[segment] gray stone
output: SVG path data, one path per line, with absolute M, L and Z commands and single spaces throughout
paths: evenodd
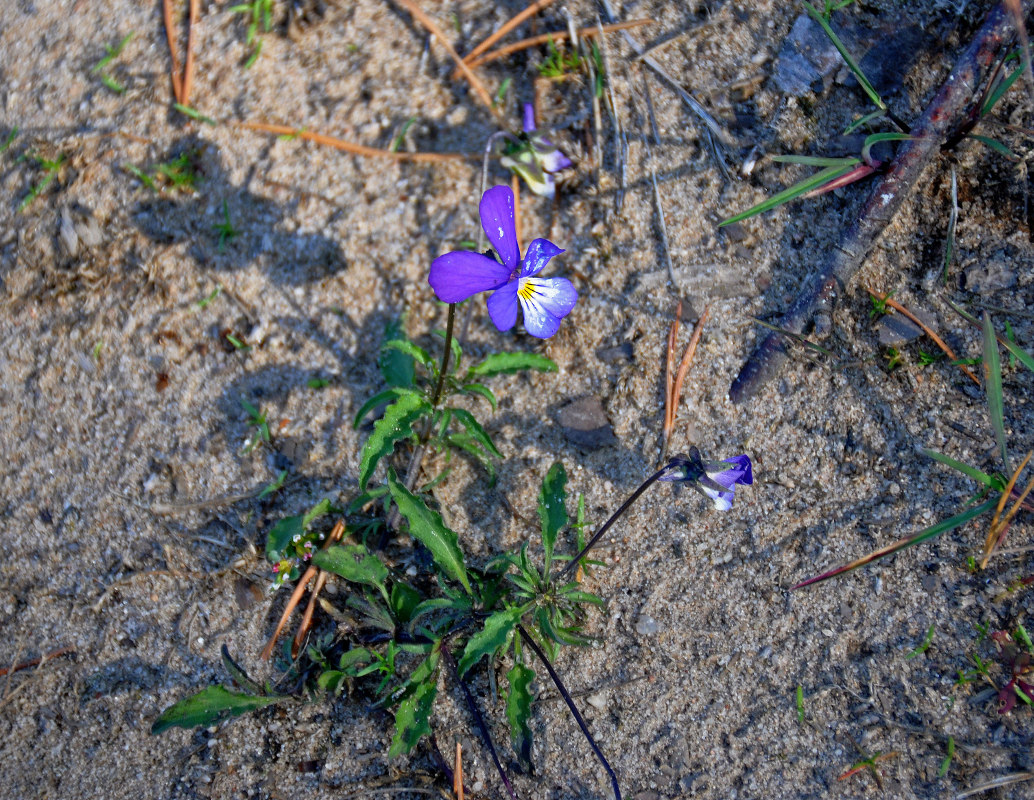
M 984 295 L 1014 287 L 1017 281 L 1016 274 L 1004 260 L 999 259 L 988 263 L 976 263 L 968 267 L 963 273 L 960 280 L 961 287 L 971 292 Z
M 557 415 L 557 421 L 560 425 L 566 438 L 573 443 L 588 449 L 595 449 L 617 442 L 612 427 L 600 400 L 592 395 L 575 400 L 561 408 Z

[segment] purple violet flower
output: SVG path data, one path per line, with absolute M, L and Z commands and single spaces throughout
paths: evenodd
M 753 484 L 752 465 L 748 455 L 738 455 L 719 462 L 706 462 L 702 460 L 699 452 L 695 447 L 690 450 L 689 456 L 675 456 L 668 466 L 668 471 L 657 480 L 668 482 L 683 482 L 689 484 L 713 501 L 716 509 L 723 511 L 731 509 L 736 485 L 748 485 Z
M 555 181 L 553 174 L 571 166 L 572 162 L 549 140 L 536 130 L 534 106 L 530 103 L 524 104 L 523 125 L 524 135 L 520 141 L 515 141 L 499 160 L 502 165 L 512 170 L 523 178 L 533 193 L 551 198 L 555 196 Z
M 536 278 L 551 258 L 565 252 L 550 241 L 540 238 L 532 241 L 521 260 L 514 219 L 514 198 L 509 186 L 495 186 L 484 193 L 479 206 L 482 226 L 501 262 L 482 254 L 466 251 L 452 251 L 436 258 L 431 266 L 428 281 L 440 301 L 457 304 L 479 292 L 494 291 L 487 301 L 489 316 L 500 331 L 509 330 L 516 324 L 518 305 L 523 312 L 525 328 L 529 334 L 538 338 L 549 338 L 557 332 L 561 321 L 573 308 L 578 298 L 577 292 L 569 280 L 562 278 Z

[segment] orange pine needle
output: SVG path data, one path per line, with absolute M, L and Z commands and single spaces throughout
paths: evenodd
M 552 4 L 555 0 L 537 0 L 505 23 L 480 44 L 463 57 L 463 61 L 469 65 L 471 61 L 491 47 L 497 41 L 523 22 L 529 17 Z M 460 74 L 458 68 L 453 74 L 453 80 Z
M 462 761 L 462 748 L 461 743 L 457 740 L 454 767 L 454 771 L 453 790 L 458 800 L 464 800 L 463 776 Z
M 194 41 L 197 17 L 199 10 L 199 0 L 190 0 L 189 13 L 189 21 L 186 60 L 182 85 L 182 98 L 178 101 L 185 106 L 189 106 L 192 89 L 194 72 Z
M 316 567 L 310 565 L 297 584 L 272 636 L 259 657 L 263 660 L 268 660 L 271 656 L 277 640 L 292 612 L 298 605 L 309 581 L 318 571 Z M 344 522 L 339 520 L 321 547 L 325 549 L 340 539 L 344 531 Z M 317 580 L 317 588 L 313 589 L 316 595 L 322 586 Z M 307 610 L 307 615 L 311 620 L 311 615 Z
M 171 79 L 174 97 L 177 103 L 183 104 L 182 95 L 182 88 L 180 76 L 180 65 L 175 40 L 175 34 L 171 6 L 171 0 L 162 0 L 163 19 L 170 53 L 171 67 Z
M 466 160 L 480 160 L 483 154 L 441 153 L 402 153 L 365 146 L 322 134 L 289 126 L 259 122 L 244 122 L 239 125 L 246 129 L 299 138 L 361 156 L 389 159 L 399 161 L 430 162 L 435 163 Z
M 952 360 L 957 360 L 957 356 L 951 348 L 930 328 L 920 319 L 886 294 L 882 295 L 866 287 L 866 291 L 873 297 L 901 313 L 922 329 L 925 334 Z M 958 367 L 979 386 L 981 381 L 963 363 Z
M 665 449 L 674 420 L 675 411 L 672 405 L 674 378 L 673 366 L 674 362 L 674 350 L 678 335 L 682 310 L 682 299 L 680 298 L 677 304 L 673 321 L 669 331 L 666 353 L 666 368 L 665 419 L 662 433 Z
M 984 554 L 981 564 L 981 569 L 985 569 L 989 560 L 1013 518 L 1020 509 L 1027 496 L 1034 487 L 1034 478 L 1028 485 L 1004 518 L 1000 519 L 1004 508 L 1022 471 L 1030 461 L 1034 452 L 1029 452 L 1026 457 L 1011 477 L 1002 494 L 995 511 L 984 546 Z
M 531 37 L 497 49 L 473 59 L 469 63 L 469 67 L 477 67 L 503 58 L 516 52 L 546 43 L 551 39 L 555 43 L 567 40 L 570 35 L 568 31 L 561 31 Z M 652 23 L 653 19 L 640 19 L 606 25 L 602 27 L 602 32 L 607 33 L 635 28 Z M 595 26 L 580 29 L 576 32 L 579 38 L 593 38 L 600 34 L 601 29 Z

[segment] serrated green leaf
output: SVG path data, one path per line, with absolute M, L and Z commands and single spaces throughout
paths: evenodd
M 538 510 L 541 524 L 544 555 L 544 573 L 547 577 L 550 575 L 556 539 L 559 532 L 568 524 L 568 516 L 566 508 L 566 484 L 567 478 L 565 468 L 561 462 L 555 462 L 544 477 L 539 495 Z
M 533 739 L 530 725 L 531 709 L 533 698 L 529 687 L 536 676 L 534 670 L 518 661 L 507 674 L 509 689 L 506 699 L 506 717 L 509 725 L 512 746 L 522 767 L 526 771 L 530 770 Z
M 472 376 L 487 377 L 500 374 L 513 374 L 520 371 L 531 369 L 546 372 L 557 372 L 557 365 L 550 358 L 534 353 L 519 352 L 517 353 L 500 353 L 489 355 L 481 363 L 470 368 L 467 374 L 468 378 Z
M 463 554 L 459 547 L 457 534 L 446 527 L 440 515 L 428 507 L 423 500 L 410 492 L 393 474 L 389 473 L 388 482 L 392 497 L 400 512 L 409 524 L 410 535 L 426 547 L 430 552 L 435 563 L 443 573 L 463 586 L 467 593 L 472 593 L 464 562 Z
M 302 535 L 305 529 L 303 523 L 304 515 L 297 515 L 278 520 L 267 534 L 266 555 L 268 560 L 275 563 L 281 559 L 284 551 L 295 535 Z
M 380 559 L 373 555 L 362 545 L 336 545 L 316 552 L 312 559 L 312 563 L 319 568 L 333 573 L 353 583 L 365 585 L 378 589 L 386 600 L 388 595 L 385 585 L 389 574 L 387 569 Z
M 421 395 L 414 390 L 395 387 L 379 393 L 367 400 L 355 415 L 353 423 L 353 429 L 358 428 L 363 418 L 374 409 L 383 404 L 391 402 L 406 394 Z
M 257 696 L 232 692 L 222 686 L 209 686 L 193 696 L 180 701 L 164 711 L 153 724 L 151 728 L 151 734 L 159 734 L 173 727 L 192 728 L 211 725 L 223 720 L 265 707 L 285 699 L 281 696 Z
M 420 363 L 434 375 L 437 376 L 437 365 L 434 360 L 424 349 L 409 341 L 404 339 L 393 339 L 382 344 L 382 351 L 394 350 L 404 354 L 412 358 Z
M 414 394 L 405 394 L 386 408 L 384 416 L 375 424 L 374 429 L 363 448 L 360 465 L 359 480 L 360 489 L 364 491 L 379 461 L 392 452 L 396 443 L 406 439 L 413 435 L 413 427 L 420 418 L 431 411 L 431 407 L 421 396 Z
M 465 409 L 451 408 L 450 410 L 454 416 L 464 427 L 473 439 L 479 443 L 488 453 L 498 458 L 503 458 L 502 453 L 498 450 L 490 437 L 483 427 L 471 413 Z
M 983 366 L 986 392 L 991 423 L 996 437 L 1006 474 L 1011 474 L 1004 422 L 1004 405 L 1001 370 L 1000 354 L 990 315 L 985 312 L 983 319 Z
M 458 673 L 461 680 L 468 671 L 483 658 L 505 649 L 508 645 L 515 627 L 526 609 L 522 607 L 516 607 L 494 613 L 485 620 L 483 628 L 469 638 L 458 664 Z
M 487 387 L 479 383 L 468 383 L 461 386 L 461 391 L 468 395 L 475 394 L 483 397 L 489 402 L 492 407 L 493 411 L 497 411 L 498 405 L 497 400 L 493 392 Z
M 413 356 L 393 348 L 387 348 L 381 347 L 378 358 L 378 365 L 387 384 L 392 387 L 410 387 L 414 385 L 415 371 L 415 364 Z M 388 341 L 407 340 L 404 331 L 404 319 L 398 319 L 388 323 L 385 328 L 384 339 Z
M 328 514 L 340 511 L 331 502 L 328 498 L 324 498 L 309 510 L 304 516 L 302 522 L 303 529 L 307 531 L 314 521 Z
M 400 703 L 395 714 L 395 731 L 388 757 L 395 757 L 409 752 L 419 741 L 422 737 L 431 733 L 429 721 L 437 691 L 436 680 L 432 677 L 428 681 L 418 684 L 412 693 Z

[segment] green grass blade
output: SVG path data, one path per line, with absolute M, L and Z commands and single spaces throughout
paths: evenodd
M 930 527 L 912 536 L 901 539 L 847 564 L 801 582 L 791 587 L 791 591 L 824 581 L 835 576 L 855 569 L 902 550 L 913 546 L 967 523 L 982 514 L 993 509 L 997 504 L 999 498 L 996 497 Z
M 825 168 L 762 202 L 719 223 L 719 228 L 771 210 L 845 174 L 860 163 L 860 159 L 850 159 L 849 163 Z
M 999 489 L 1003 488 L 992 476 L 988 474 L 933 450 L 923 449 L 923 454 L 938 462 L 955 469 L 991 489 Z
M 1003 80 L 998 85 L 995 89 L 987 98 L 981 110 L 981 117 L 986 116 L 1022 74 L 1024 67 L 1022 63 L 1016 69 Z M 1015 54 L 1011 54 L 1005 61 L 1011 60 Z
M 793 163 L 808 166 L 822 167 L 839 166 L 852 166 L 859 163 L 857 157 L 835 157 L 813 156 L 801 156 L 800 155 L 781 155 L 771 156 L 769 160 L 780 163 Z
M 831 28 L 827 20 L 809 2 L 802 2 L 808 13 L 823 29 L 827 36 L 841 55 L 849 68 L 859 82 L 862 88 L 873 103 L 880 109 L 885 111 L 887 106 L 871 83 L 864 74 L 859 66 L 847 50 L 843 43 Z
M 462 424 L 472 438 L 483 448 L 489 453 L 497 458 L 503 458 L 502 454 L 497 448 L 492 440 L 481 424 L 477 420 L 470 412 L 463 409 L 455 408 L 449 409 L 457 420 Z
M 1031 371 L 1034 372 L 1034 358 L 1026 351 L 1008 339 L 1003 337 L 1000 341 L 1012 355 Z
M 990 315 L 986 311 L 983 317 L 983 364 L 986 392 L 991 423 L 997 440 L 1006 474 L 1012 473 L 1009 461 L 1004 420 L 1004 402 L 1002 386 L 1000 354 Z
M 885 111 L 882 109 L 878 109 L 860 117 L 855 120 L 845 128 L 842 135 L 848 135 L 860 127 L 881 118 L 885 116 Z
M 967 135 L 967 138 L 975 140 L 993 150 L 1012 162 L 1017 162 L 1021 160 L 1020 157 L 1005 145 L 997 140 L 987 136 L 972 133 Z
M 862 158 L 865 163 L 872 164 L 871 149 L 875 144 L 888 141 L 900 141 L 909 140 L 914 138 L 907 134 L 896 132 L 886 132 L 868 135 L 864 141 L 862 151 Z

